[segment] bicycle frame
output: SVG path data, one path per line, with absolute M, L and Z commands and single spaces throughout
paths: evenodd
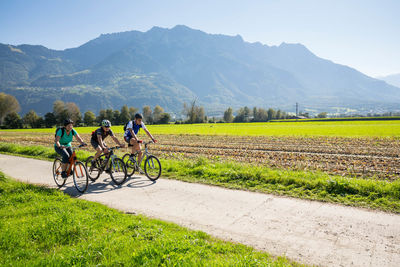
M 103 163 L 101 167 L 102 171 L 106 169 L 109 166 L 110 162 L 114 165 L 114 159 L 118 157 L 114 154 L 114 149 L 117 149 L 117 147 L 112 147 L 114 148 L 109 148 L 110 151 L 109 152 L 105 154 L 106 153 L 101 154 L 98 159 L 104 157 L 105 163 Z M 110 160 L 111 158 L 111 162 Z
M 143 174 L 144 173 L 150 180 L 155 181 L 160 177 L 162 168 L 161 169 L 161 164 L 158 158 L 149 152 L 149 145 L 155 143 L 152 141 L 144 143 L 145 147 L 142 149 L 136 151 L 132 154 L 126 153 L 122 158 L 128 170 L 127 171 L 128 176 L 132 176 L 136 170 Z M 138 160 L 138 155 L 139 153 L 143 154 L 139 162 Z M 144 169 L 139 168 L 144 160 Z M 158 171 L 155 174 L 154 171 Z M 138 143 L 142 143 L 141 141 Z
M 74 165 L 75 167 L 75 163 L 77 159 L 76 154 L 74 149 L 73 152 L 69 159 L 68 167 L 66 171 L 68 176 L 70 176 L 72 168 L 73 168 Z M 66 152 L 65 147 L 63 150 Z
M 77 149 L 77 147 L 72 147 L 72 151 L 73 151 L 69 159 L 69 162 L 65 164 L 68 164 L 68 166 L 66 170 L 67 176 L 70 176 L 72 171 L 73 167 L 75 167 L 77 159 L 75 149 Z M 61 165 L 57 168 L 57 172 L 60 172 Z M 84 170 L 80 169 L 81 173 L 83 173 L 83 171 Z M 64 148 L 63 150 L 67 153 L 66 149 Z M 82 168 L 81 165 L 80 168 Z
M 141 159 L 140 162 L 136 162 L 138 166 L 140 166 L 144 159 L 150 156 L 151 156 L 151 155 L 148 150 L 148 145 L 154 143 L 152 142 L 144 142 L 145 148 Z M 139 150 L 135 152 L 135 156 L 137 156 L 140 151 L 141 151 L 143 150 Z

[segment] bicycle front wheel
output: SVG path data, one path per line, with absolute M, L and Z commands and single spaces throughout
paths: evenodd
M 92 164 L 93 156 L 91 156 L 87 158 L 85 165 L 86 165 L 86 169 L 88 173 L 88 175 L 91 181 L 96 181 L 99 177 L 101 173 L 101 171 L 99 168 L 98 160 Z
M 77 161 L 74 166 L 73 178 L 75 186 L 78 192 L 83 193 L 87 190 L 88 186 L 88 180 L 89 182 L 88 176 L 85 165 L 82 162 L 78 161 Z
M 135 172 L 136 166 L 136 159 L 132 160 L 129 153 L 128 153 L 124 155 L 122 159 L 125 164 L 127 171 L 127 176 L 131 177 Z
M 115 184 L 119 185 L 125 182 L 125 181 L 127 177 L 127 172 L 126 167 L 122 159 L 118 158 L 116 158 L 111 160 L 110 165 L 109 173 L 111 178 L 114 182 Z
M 61 167 L 62 163 L 60 158 L 56 158 L 54 161 L 53 166 L 53 177 L 55 182 L 58 187 L 59 188 L 60 188 L 65 184 L 66 180 L 66 179 L 61 177 L 62 168 Z
M 146 175 L 150 180 L 154 181 L 158 179 L 161 175 L 162 169 L 161 164 L 158 158 L 152 155 L 148 157 L 147 158 L 145 162 L 144 169 Z

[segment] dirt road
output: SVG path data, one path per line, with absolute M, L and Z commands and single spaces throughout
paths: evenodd
M 89 185 L 88 192 L 81 196 L 77 196 L 71 179 L 68 180 L 64 190 L 68 193 L 87 200 L 99 202 L 124 211 L 137 213 L 177 223 L 190 228 L 203 231 L 220 238 L 249 245 L 276 255 L 284 255 L 298 262 L 323 266 L 400 266 L 400 215 L 391 214 L 330 204 L 235 190 L 163 179 L 153 183 L 141 176 L 131 178 L 121 187 L 114 186 L 108 176 L 102 176 L 94 183 Z M 25 182 L 55 186 L 51 174 L 52 163 L 43 161 L 4 155 L 0 155 L 0 170 L 8 175 Z

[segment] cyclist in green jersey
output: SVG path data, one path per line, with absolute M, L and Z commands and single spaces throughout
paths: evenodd
M 87 145 L 83 140 L 73 128 L 73 121 L 67 118 L 64 122 L 64 127 L 59 128 L 56 130 L 54 147 L 56 152 L 62 157 L 62 171 L 61 175 L 63 178 L 67 178 L 66 170 L 69 159 L 72 154 L 72 150 L 71 143 L 74 136 L 79 141 L 81 145 Z

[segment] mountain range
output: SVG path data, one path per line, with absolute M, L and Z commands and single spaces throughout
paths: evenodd
M 199 104 L 203 105 L 209 115 L 219 115 L 229 106 L 236 108 L 244 106 L 272 107 L 292 112 L 297 101 L 303 109 L 317 112 L 322 111 L 330 112 L 351 110 L 364 111 L 391 109 L 396 108 L 400 100 L 400 89 L 383 81 L 368 76 L 352 68 L 318 57 L 301 44 L 293 44 L 283 43 L 277 46 L 245 42 L 241 36 L 231 36 L 216 34 L 210 34 L 181 25 L 170 29 L 155 27 L 146 32 L 132 31 L 102 35 L 78 47 L 59 51 L 36 45 L 18 45 L 0 44 L 0 91 L 16 96 L 21 104 L 23 114 L 32 108 L 41 114 L 52 110 L 52 103 L 57 99 L 76 102 L 82 111 L 91 110 L 96 112 L 104 108 L 119 108 L 125 104 L 136 107 L 161 105 L 168 112 L 180 113 L 184 102 L 190 102 L 196 99 Z
M 377 77 L 379 79 L 383 80 L 389 84 L 393 85 L 394 86 L 400 87 L 400 73 L 396 74 L 393 74 L 385 76 Z

